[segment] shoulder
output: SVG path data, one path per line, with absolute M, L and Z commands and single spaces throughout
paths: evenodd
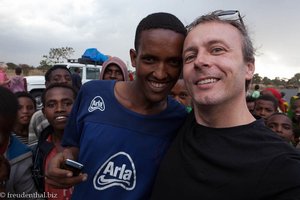
M 185 117 L 187 114 L 187 112 L 186 107 L 179 103 L 175 100 L 172 97 L 171 99 L 168 95 L 168 106 L 167 108 L 168 112 L 173 113 L 176 115 Z
M 89 81 L 84 84 L 85 86 L 96 85 L 106 86 L 114 84 L 112 85 L 114 85 L 116 81 L 110 80 L 92 80 L 90 81 Z
M 91 80 L 82 85 L 80 92 L 82 96 L 97 94 L 102 93 L 104 91 L 113 91 L 116 81 L 100 80 Z
M 113 84 L 114 86 L 115 81 L 101 80 L 93 80 L 89 81 L 84 84 L 83 84 L 82 88 L 86 90 L 91 89 L 91 87 L 95 87 L 97 88 L 100 87 L 107 87 Z M 96 89 L 94 88 L 92 88 L 94 89 Z

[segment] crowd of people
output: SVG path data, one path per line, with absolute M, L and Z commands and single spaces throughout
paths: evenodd
M 298 116 L 300 115 L 300 106 L 299 101 L 300 97 L 300 93 L 296 94 L 292 96 L 289 103 L 283 99 L 283 95 L 277 89 L 273 88 L 265 88 L 259 91 L 259 85 L 255 85 L 255 90 L 250 94 L 246 98 L 247 105 L 249 110 L 256 119 L 263 119 L 267 127 L 271 128 L 275 132 L 286 141 L 297 148 L 300 148 L 299 142 L 300 132 L 300 121 Z
M 203 199 L 261 200 L 266 199 L 300 199 L 300 153 L 299 149 L 300 123 L 300 94 L 295 94 L 289 104 L 283 100 L 281 93 L 274 88 L 266 88 L 256 85 L 252 93 L 247 92 L 255 70 L 255 51 L 243 19 L 238 11 L 225 11 L 219 10 L 201 16 L 186 27 L 174 14 L 160 12 L 151 14 L 141 20 L 136 29 L 133 48 L 129 51 L 132 66 L 137 70 L 134 80 L 128 72 L 126 65 L 120 58 L 113 56 L 103 63 L 99 79 L 82 84 L 79 69 L 73 75 L 68 68 L 59 65 L 51 68 L 45 73 L 45 89 L 42 96 L 43 109 L 37 111 L 35 99 L 26 91 L 26 79 L 21 76 L 22 70 L 18 66 L 15 70 L 15 76 L 8 78 L 5 72 L 5 67 L 0 67 L 0 189 L 7 199 L 19 198 L 28 199 L 36 199 L 37 195 L 24 198 L 24 194 L 38 194 L 39 199 Z M 83 167 L 78 175 L 72 168 L 79 166 Z M 75 165 L 67 167 L 66 160 Z M 23 194 L 12 198 L 9 194 Z

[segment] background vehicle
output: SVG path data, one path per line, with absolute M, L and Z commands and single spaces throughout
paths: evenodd
M 80 69 L 80 74 L 82 78 L 82 84 L 83 84 L 91 80 L 99 79 L 99 77 L 102 67 L 101 65 L 84 64 L 78 63 L 77 59 L 69 59 L 67 63 L 59 63 L 52 66 L 62 65 L 60 66 L 65 66 L 70 69 L 71 73 L 75 73 L 74 72 L 75 67 Z M 42 107 L 41 97 L 42 93 L 45 88 L 45 80 L 44 76 L 26 76 L 27 82 L 27 88 L 29 93 L 36 99 L 37 103 L 37 109 L 41 109 Z

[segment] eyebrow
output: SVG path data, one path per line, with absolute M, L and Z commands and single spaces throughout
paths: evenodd
M 197 48 L 195 46 L 191 46 L 191 47 L 186 48 L 188 49 L 183 50 L 183 53 L 181 54 L 185 54 L 186 52 L 193 51 L 193 52 L 197 51 Z
M 70 101 L 68 100 L 74 101 L 74 99 L 72 98 L 65 98 L 57 100 L 58 99 L 50 99 L 52 98 L 48 99 L 47 98 L 46 103 L 50 102 L 54 102 L 65 101 Z
M 213 40 L 209 40 L 209 41 L 204 43 L 205 46 L 210 46 L 214 44 L 220 43 L 223 44 L 228 48 L 229 48 L 227 44 L 227 43 L 220 39 L 211 39 Z M 183 50 L 183 54 L 188 51 L 197 51 L 198 47 L 197 49 L 197 45 L 193 45 L 193 46 L 186 48 L 188 49 Z

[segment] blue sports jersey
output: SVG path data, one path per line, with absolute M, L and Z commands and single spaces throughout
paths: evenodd
M 171 98 L 168 98 L 168 107 L 162 112 L 155 115 L 142 115 L 129 110 L 121 105 L 116 99 L 114 95 L 114 91 L 115 81 L 100 81 L 96 80 L 84 84 L 73 107 L 68 125 L 65 130 L 62 144 L 65 146 L 75 146 L 80 148 L 78 161 L 84 165 L 84 172 L 88 174 L 88 180 L 76 186 L 73 195 L 72 199 L 136 199 L 149 199 L 154 180 L 159 164 L 169 145 L 186 116 L 186 112 L 184 107 Z

